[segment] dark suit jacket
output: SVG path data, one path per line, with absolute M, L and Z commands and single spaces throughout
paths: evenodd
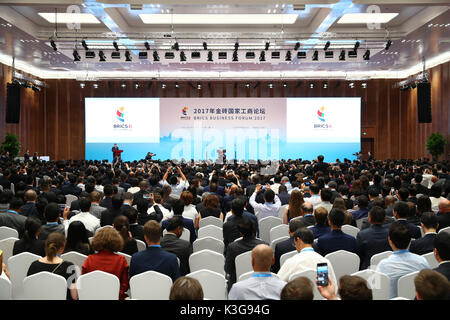
M 283 192 L 278 194 L 279 200 L 280 198 L 281 205 L 284 205 L 289 204 L 290 196 L 287 192 Z
M 429 195 L 429 191 L 430 191 L 429 189 L 421 184 L 415 184 L 415 185 L 417 189 L 417 194 Z
M 406 220 L 398 220 L 396 221 L 406 226 L 409 230 L 410 234 L 413 239 L 417 239 L 421 238 L 421 232 L 419 227 L 411 223 Z
M 189 258 L 193 251 L 192 245 L 189 242 L 179 238 L 175 234 L 167 233 L 161 241 L 161 245 L 163 249 L 174 254 L 179 258 L 180 262 L 180 274 L 183 276 L 190 273 L 189 262 Z
M 225 248 L 225 255 L 228 245 L 241 236 L 238 227 L 239 224 L 243 217 L 246 218 L 253 222 L 255 233 L 257 236 L 259 233 L 257 217 L 249 212 L 244 211 L 242 218 L 240 217 L 233 216 L 229 217 L 227 221 L 223 226 L 223 232 Z
M 145 242 L 144 237 L 144 235 L 143 226 L 138 224 L 130 224 L 130 228 L 129 228 L 133 238 L 140 240 Z
M 332 231 L 319 237 L 317 243 L 317 248 L 321 255 L 325 256 L 326 254 L 334 252 L 340 250 L 344 250 L 355 253 L 357 252 L 356 245 L 356 239 L 353 237 L 344 233 L 340 230 L 332 230 Z
M 362 219 L 362 223 L 361 230 L 363 230 L 370 227 L 370 224 L 368 220 L 368 217 Z M 390 216 L 386 216 L 386 219 L 384 224 L 382 225 L 386 226 L 391 225 L 389 224 L 395 221 L 395 220 L 396 219 Z
M 67 194 L 71 194 L 76 196 L 78 197 L 82 191 L 82 189 L 74 185 L 70 184 L 62 187 L 62 194 L 67 195 Z
M 315 239 L 320 237 L 326 234 L 331 232 L 331 230 L 329 226 L 328 225 L 322 226 L 320 226 L 316 224 L 311 228 L 310 228 L 314 235 L 314 237 Z
M 114 220 L 117 216 L 121 215 L 121 210 L 119 209 L 105 209 L 101 214 L 100 221 L 100 225 L 103 226 L 108 225 L 112 225 Z
M 188 229 L 190 232 L 190 243 L 192 244 L 197 238 L 196 232 L 193 220 L 191 219 L 185 218 L 181 216 L 183 219 L 184 224 L 184 228 Z M 161 228 L 162 226 L 162 230 L 164 230 L 168 220 L 164 220 L 162 223 Z
M 103 208 L 111 209 L 112 207 L 112 198 L 110 197 L 106 197 L 100 202 L 100 206 L 105 207 Z
M 12 228 L 18 231 L 19 235 L 19 238 L 22 238 L 23 234 L 25 230 L 25 223 L 27 219 L 26 217 L 20 214 L 13 213 L 9 212 L 5 212 L 5 213 L 1 212 L 3 213 L 0 213 L 0 226 L 4 226 L 7 227 Z
M 40 218 L 39 215 L 38 211 L 37 211 L 35 203 L 31 202 L 27 202 L 22 206 L 20 214 L 21 214 L 27 217 L 33 216 L 39 218 Z
M 412 241 L 408 250 L 412 253 L 419 254 L 417 255 L 422 255 L 433 251 L 434 247 L 434 240 L 437 234 L 433 233 L 429 233 L 431 234 L 426 234 L 422 237 Z
M 9 189 L 11 189 L 11 181 L 3 176 L 1 176 L 0 179 L 0 186 L 1 184 L 4 190 Z
M 360 270 L 367 269 L 370 265 L 370 260 L 373 255 L 386 251 L 392 250 L 389 244 L 388 239 L 389 228 L 385 225 L 371 225 L 370 227 L 360 231 L 357 235 L 356 239 L 357 245 L 357 251 L 360 257 Z
M 437 215 L 439 226 L 438 231 L 446 227 L 450 226 L 450 213 L 438 213 Z
M 314 215 L 306 215 L 298 219 L 301 221 L 302 221 L 305 227 L 311 226 L 315 224 L 315 220 L 313 216 Z
M 296 250 L 293 237 L 290 237 L 290 238 L 283 241 L 277 244 L 275 248 L 275 255 L 274 253 L 275 260 L 274 264 L 272 267 L 272 271 L 273 273 L 277 273 L 279 271 L 280 267 L 280 259 L 283 254 Z
M 16 255 L 24 252 L 28 252 L 44 257 L 45 255 L 45 241 L 37 239 L 32 241 L 31 245 L 27 250 L 25 247 L 25 242 L 22 238 L 14 243 L 13 250 L 13 255 Z
M 441 262 L 439 266 L 433 270 L 437 271 L 445 276 L 450 282 L 450 261 Z
M 180 275 L 180 270 L 178 264 L 177 258 L 175 254 L 168 252 L 159 247 L 148 247 L 146 250 L 137 252 L 132 256 L 129 268 L 129 277 L 130 279 L 135 275 L 148 271 L 152 270 L 166 275 L 172 278 L 173 283 Z

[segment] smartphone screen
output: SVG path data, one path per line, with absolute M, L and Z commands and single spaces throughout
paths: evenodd
M 318 263 L 317 266 L 317 275 L 318 285 L 321 286 L 328 286 L 328 268 L 327 263 Z

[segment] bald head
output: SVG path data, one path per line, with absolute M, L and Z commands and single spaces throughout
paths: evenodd
M 305 201 L 302 205 L 302 207 L 303 215 L 310 214 L 314 213 L 313 212 L 313 207 L 312 203 L 308 202 Z
M 260 245 L 255 246 L 252 251 L 252 265 L 255 272 L 270 272 L 271 267 L 274 262 L 274 254 L 273 249 L 269 246 L 264 244 L 260 244 Z
M 450 212 L 450 200 L 446 199 L 441 199 L 439 202 L 439 212 L 441 213 L 445 213 Z
M 393 196 L 389 195 L 385 197 L 385 203 L 386 207 L 388 207 L 394 204 L 395 202 L 395 198 Z
M 36 201 L 37 197 L 37 195 L 35 191 L 31 189 L 30 189 L 25 192 L 24 197 L 25 201 Z

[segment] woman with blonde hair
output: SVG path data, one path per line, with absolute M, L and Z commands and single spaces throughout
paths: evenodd
M 305 202 L 302 194 L 301 191 L 297 190 L 293 190 L 290 195 L 289 205 L 285 208 L 283 216 L 283 222 L 284 224 L 288 224 L 291 219 L 302 216 L 303 215 L 302 204 Z
M 171 288 L 170 293 L 169 300 L 204 300 L 204 295 L 202 287 L 200 283 L 197 279 L 183 276 L 176 279 Z

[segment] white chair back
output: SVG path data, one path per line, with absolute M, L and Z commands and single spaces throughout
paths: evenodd
M 379 253 L 372 256 L 370 262 L 370 268 L 374 270 L 375 270 L 379 262 L 384 259 L 389 257 L 389 256 L 393 254 L 393 252 L 391 251 L 386 251 Z
M 361 230 L 363 222 L 363 219 L 365 218 L 361 218 L 361 219 L 356 220 L 356 225 L 359 230 Z
M 119 300 L 120 282 L 116 275 L 97 270 L 86 274 L 82 275 L 78 278 L 77 283 L 78 294 L 79 300 Z
M 144 300 L 169 300 L 169 297 L 172 284 L 172 279 L 168 276 L 155 271 L 149 271 L 133 276 L 130 280 L 130 289 L 131 299 Z
M 265 242 L 269 244 L 270 242 L 270 230 L 275 227 L 282 224 L 282 219 L 281 219 L 277 217 L 269 216 L 259 220 L 259 237 Z
M 0 250 L 2 250 L 3 254 L 3 260 L 4 262 L 7 266 L 9 268 L 8 262 L 9 258 L 13 255 L 13 251 L 14 243 L 20 239 L 17 238 L 12 237 L 1 240 L 0 241 Z
M 236 279 L 240 279 L 238 278 L 243 274 L 254 270 L 253 269 L 251 262 L 251 256 L 252 250 L 245 252 L 238 255 L 235 259 Z
M 223 221 L 219 218 L 211 216 L 207 216 L 209 217 L 202 218 L 199 222 L 199 229 L 208 225 L 214 225 L 220 228 L 224 227 L 223 226 Z
M 241 281 L 245 280 L 249 278 L 253 275 L 254 271 L 251 271 L 247 272 L 243 274 L 238 278 L 238 282 Z M 277 277 L 279 276 L 275 273 L 271 273 L 273 277 Z
M 291 281 L 296 278 L 301 277 L 305 277 L 312 281 L 313 285 L 313 288 L 314 300 L 324 300 L 324 299 L 320 293 L 317 288 L 316 281 L 316 274 L 317 274 L 316 270 L 310 269 L 308 269 L 301 272 L 295 273 L 290 276 L 289 281 Z
M 412 300 L 407 298 L 401 297 L 397 297 L 389 299 L 390 300 Z
M 186 228 L 183 228 L 183 231 L 181 237 L 180 235 L 180 239 L 190 242 L 190 230 Z M 168 230 L 164 229 L 163 233 L 163 237 L 167 232 L 167 231 Z
M 289 237 L 289 226 L 285 224 L 281 224 L 272 228 L 269 233 L 269 238 L 270 242 L 268 243 L 272 243 L 273 240 L 283 237 Z
M 65 278 L 59 275 L 49 272 L 43 271 L 45 272 L 40 272 L 27 277 L 23 280 L 24 300 L 66 300 L 67 290 L 67 282 Z
M 198 238 L 202 238 L 207 236 L 216 238 L 217 239 L 223 241 L 223 232 L 222 228 L 220 228 L 214 225 L 208 225 L 198 229 Z
M 42 258 L 39 256 L 28 252 L 24 252 L 17 255 L 13 256 L 8 259 L 8 269 L 10 273 L 10 278 L 12 285 L 12 296 L 14 300 L 19 300 L 23 299 L 23 281 L 26 277 L 31 263 Z
M 343 233 L 347 234 L 355 238 L 360 230 L 358 228 L 351 225 L 345 224 L 347 225 L 343 225 L 341 229 Z
M 358 271 L 359 270 L 360 260 L 359 256 L 357 254 L 343 250 L 340 250 L 333 252 L 326 255 L 325 258 L 329 260 L 333 267 L 335 275 L 337 281 L 339 281 L 340 277 L 344 275 L 348 275 Z
M 17 230 L 9 227 L 3 226 L 1 226 L 0 229 L 0 240 L 3 240 L 9 238 L 19 238 L 19 235 Z
M 436 259 L 433 251 L 428 253 L 421 255 L 426 259 L 429 264 L 431 269 L 434 269 L 438 267 L 439 263 Z
M 447 232 L 450 233 L 450 225 L 449 227 L 445 227 L 445 228 L 439 230 L 439 233 L 443 232 Z
M 145 242 L 141 240 L 137 239 L 136 240 L 138 251 L 143 251 L 147 249 L 147 246 Z
M 287 203 L 286 205 L 282 205 L 279 210 L 278 214 L 278 218 L 283 219 L 284 215 L 284 212 L 286 208 L 287 210 L 289 206 Z
M 130 265 L 131 260 L 131 256 L 122 252 L 117 252 L 117 254 L 124 256 L 127 262 L 128 266 Z
M 413 300 L 415 296 L 415 288 L 414 279 L 420 271 L 416 271 L 411 273 L 410 273 L 399 278 L 397 284 L 397 292 L 398 292 L 397 296 Z
M 66 206 L 70 207 L 72 202 L 79 199 L 78 198 L 78 197 L 74 195 L 70 194 L 68 194 L 64 197 L 66 197 Z
M 12 298 L 12 284 L 11 282 L 8 278 L 0 277 L 0 301 L 9 300 L 13 299 Z
M 275 239 L 270 243 L 271 248 L 275 251 L 275 248 L 277 244 L 286 240 L 289 239 L 289 236 L 282 236 L 282 237 Z
M 189 259 L 189 263 L 190 271 L 192 272 L 204 269 L 210 270 L 225 276 L 224 266 L 225 264 L 225 258 L 223 254 L 218 253 L 211 250 L 205 249 L 194 253 L 190 255 Z
M 195 240 L 193 244 L 193 252 L 198 252 L 205 249 L 211 250 L 220 254 L 224 254 L 224 242 L 217 239 L 216 238 L 207 236 L 207 237 L 200 238 Z
M 200 283 L 202 287 L 204 295 L 204 299 L 213 300 L 227 300 L 227 291 L 226 280 L 224 275 L 219 273 L 204 269 L 188 273 L 187 277 L 191 277 L 197 279 Z
M 81 275 L 82 266 L 85 261 L 87 258 L 87 256 L 78 252 L 74 251 L 70 251 L 61 255 L 61 257 L 63 260 L 71 262 L 79 268 L 80 273 Z
M 359 271 L 352 274 L 352 276 L 358 276 L 364 278 L 367 282 L 369 288 L 372 289 L 373 300 L 388 300 L 390 295 L 390 280 L 388 276 L 382 273 L 380 273 L 374 270 L 368 269 L 364 269 L 366 270 Z
M 280 267 L 290 258 L 297 254 L 298 253 L 296 249 L 294 249 L 294 250 L 283 254 L 282 256 L 281 254 L 280 261 Z

